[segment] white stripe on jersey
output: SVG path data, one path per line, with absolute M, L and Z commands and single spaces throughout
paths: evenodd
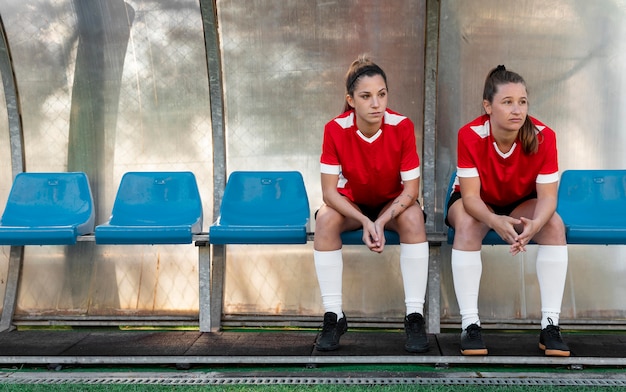
M 558 172 L 554 172 L 556 173 L 546 174 L 540 174 L 537 176 L 536 183 L 543 184 L 555 183 L 559 180 L 559 176 Z
M 335 119 L 334 121 L 338 124 L 344 129 L 348 129 L 354 125 L 354 112 L 351 113 L 351 114 L 345 117 L 340 117 Z
M 396 125 L 397 125 L 407 117 L 404 116 L 390 113 L 386 111 L 385 110 L 384 119 L 385 124 Z

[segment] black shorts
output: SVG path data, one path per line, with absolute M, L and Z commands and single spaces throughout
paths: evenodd
M 367 205 L 356 204 L 363 214 L 368 217 L 371 221 L 376 221 L 380 213 L 383 209 L 388 203 L 386 203 L 381 205 L 372 207 Z M 424 222 L 426 222 L 427 214 L 422 210 L 424 218 Z M 314 220 L 317 215 L 318 209 L 314 215 Z M 420 205 L 419 201 L 416 201 L 417 204 Z
M 532 193 L 514 202 L 504 206 L 499 206 L 487 203 L 486 204 L 491 207 L 494 213 L 498 215 L 510 215 L 513 210 L 518 206 L 524 202 L 528 200 L 537 198 L 537 192 L 532 192 Z M 457 200 L 461 199 L 461 192 L 453 192 L 450 197 L 447 206 L 447 212 L 450 208 Z M 445 220 L 446 226 L 452 227 L 448 221 L 448 217 L 446 214 Z

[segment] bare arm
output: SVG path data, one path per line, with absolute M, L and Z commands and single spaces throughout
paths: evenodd
M 322 194 L 324 203 L 338 212 L 347 218 L 350 218 L 360 222 L 364 229 L 371 221 L 348 201 L 348 200 L 337 191 L 337 187 L 339 176 L 332 174 L 326 174 L 322 173 L 321 176 Z
M 379 253 L 383 251 L 386 240 L 384 237 L 384 229 L 386 225 L 390 220 L 395 219 L 403 213 L 409 207 L 414 204 L 417 199 L 419 192 L 420 178 L 404 181 L 404 188 L 402 192 L 389 206 L 384 213 L 380 215 L 374 223 L 375 231 L 378 235 L 378 240 L 372 240 L 373 246 L 369 249 Z
M 363 229 L 363 241 L 370 250 L 380 252 L 379 250 L 382 236 L 382 232 L 377 231 L 375 224 L 349 201 L 346 197 L 342 196 L 337 190 L 338 175 L 322 174 L 322 190 L 324 203 L 338 212 L 348 219 L 359 222 Z
M 384 227 L 390 220 L 394 219 L 404 212 L 407 208 L 415 203 L 419 193 L 420 179 L 416 177 L 416 179 L 405 181 L 403 192 L 395 199 L 387 210 L 377 219 L 376 224 L 384 228 Z
M 470 178 L 459 178 L 462 191 L 462 199 L 463 205 L 467 213 L 479 221 L 482 222 L 492 229 L 505 241 L 510 244 L 514 244 L 518 235 L 513 225 L 521 224 L 520 220 L 508 216 L 498 215 L 492 212 L 480 197 L 480 181 L 479 177 L 472 177 Z

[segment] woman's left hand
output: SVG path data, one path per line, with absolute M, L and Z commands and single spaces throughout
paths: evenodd
M 534 220 L 522 217 L 521 216 L 520 220 L 522 224 L 523 228 L 522 232 L 515 238 L 515 242 L 511 245 L 510 252 L 513 256 L 521 252 L 525 252 L 526 250 L 525 246 L 530 242 L 536 233 L 536 226 Z
M 382 253 L 386 242 L 384 234 L 384 227 L 378 222 L 373 222 L 368 225 L 368 230 L 364 230 L 364 242 L 372 252 Z

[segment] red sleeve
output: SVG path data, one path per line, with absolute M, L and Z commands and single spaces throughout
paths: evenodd
M 332 135 L 333 121 L 327 123 L 324 129 L 323 141 L 322 148 L 322 153 L 319 161 L 323 164 L 332 165 L 339 165 L 340 163 L 338 155 L 337 148 L 335 141 Z
M 410 171 L 419 167 L 420 163 L 419 157 L 417 150 L 414 126 L 413 122 L 407 117 L 406 119 L 401 122 L 403 135 L 402 158 L 400 168 L 402 172 Z
M 457 167 L 462 169 L 469 168 L 476 168 L 477 166 L 472 155 L 470 148 L 472 144 L 472 136 L 476 137 L 473 131 L 465 126 L 460 129 L 458 133 L 457 148 Z
M 538 134 L 539 142 L 544 145 L 543 148 L 545 148 L 545 156 L 543 164 L 540 169 L 539 174 L 550 174 L 558 172 L 558 153 L 557 148 L 556 137 L 555 133 L 551 129 L 546 127 Z

